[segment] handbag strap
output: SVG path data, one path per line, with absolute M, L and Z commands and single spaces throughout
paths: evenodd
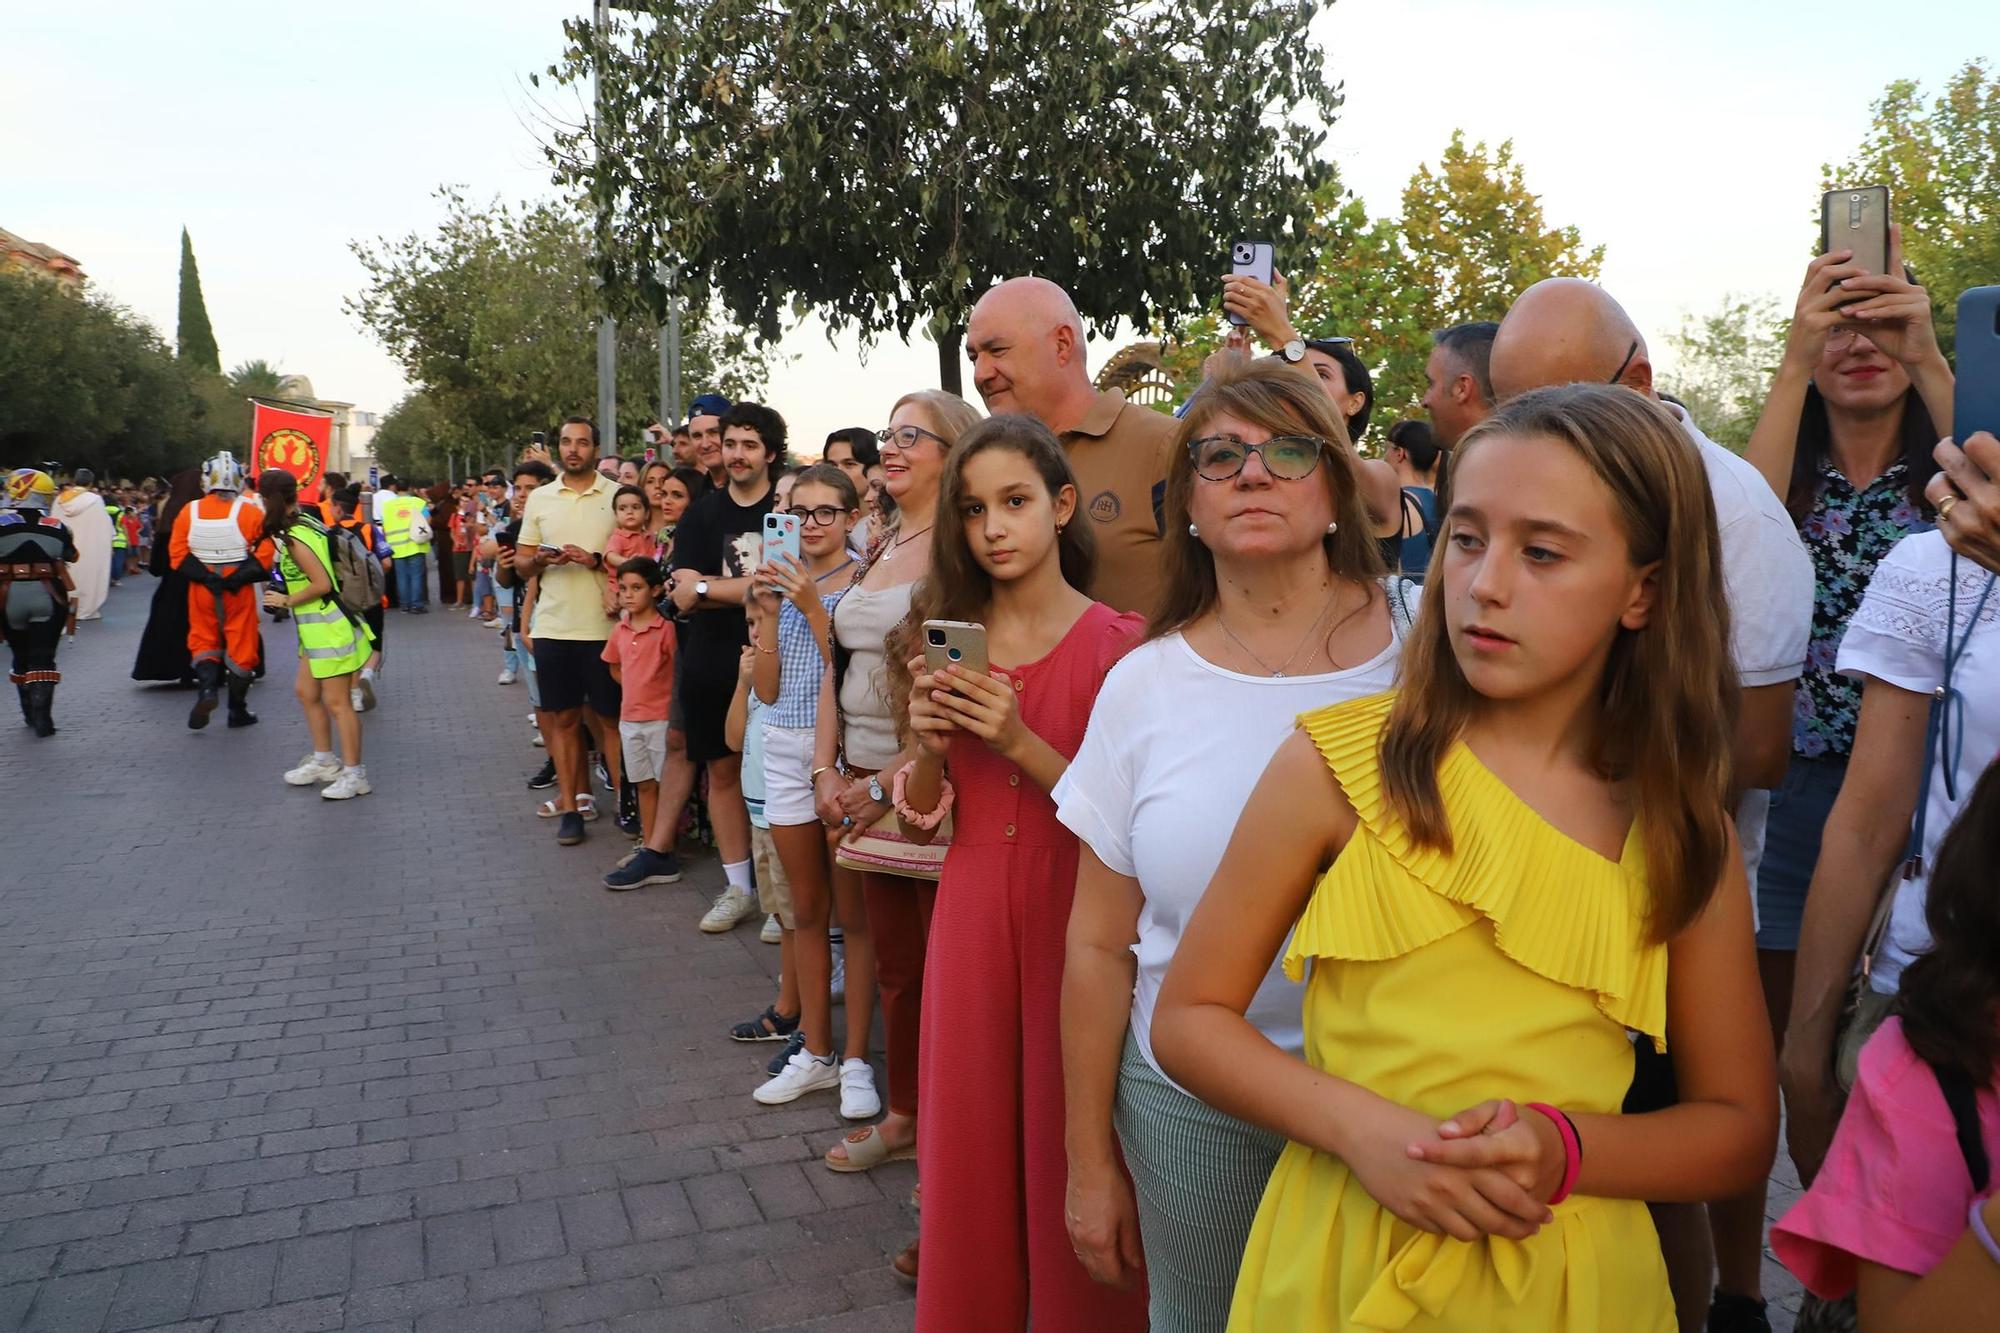
M 1964 748 L 1964 697 L 1954 684 L 1958 667 L 1999 576 L 1989 573 L 1971 612 L 1963 636 L 1956 633 L 1956 616 L 1959 555 L 1951 552 L 1947 591 L 1947 618 L 1942 681 L 1933 694 L 1926 725 L 1925 761 L 1902 877 L 1907 882 L 1923 875 L 1923 851 L 1929 791 L 1934 772 L 1941 769 L 1946 797 L 1955 803 L 1958 798 L 1958 771 Z
M 1926 1060 L 1937 1081 L 1953 1120 L 1956 1138 L 1977 1195 L 1984 1194 L 1990 1183 L 1990 1162 L 1984 1146 L 1974 1084 L 1964 1072 L 1955 1066 L 1945 1066 Z

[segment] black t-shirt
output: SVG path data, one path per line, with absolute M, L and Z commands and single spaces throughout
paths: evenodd
M 775 488 L 767 489 L 763 497 L 749 506 L 737 504 L 726 486 L 700 497 L 688 508 L 676 530 L 671 568 L 713 577 L 740 578 L 755 570 L 761 558 L 763 517 L 774 509 Z M 741 648 L 748 643 L 746 615 L 740 607 L 700 609 L 687 616 L 680 633 L 679 649 L 688 671 L 710 681 L 725 675 L 733 682 Z

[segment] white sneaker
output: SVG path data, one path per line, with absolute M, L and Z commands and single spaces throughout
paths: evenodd
M 802 1047 L 790 1059 L 781 1071 L 752 1092 L 752 1096 L 759 1104 L 778 1105 L 789 1103 L 809 1092 L 839 1088 L 843 1089 L 843 1111 L 845 1104 L 845 1089 L 844 1074 L 831 1055 L 816 1058 Z
M 756 913 L 759 905 L 754 894 L 741 892 L 732 887 L 726 887 L 700 922 L 700 929 L 707 933 L 726 933 Z
M 336 761 L 323 763 L 310 753 L 291 769 L 285 772 L 283 779 L 288 785 L 299 786 L 332 782 L 342 775 L 342 766 Z
M 836 941 L 831 944 L 830 954 L 831 960 L 829 993 L 830 1003 L 836 1005 L 844 1004 L 845 969 L 844 964 L 844 946 L 842 942 Z
M 773 945 L 782 943 L 782 926 L 775 914 L 769 914 L 766 919 L 759 936 L 762 943 Z
M 368 794 L 373 790 L 366 776 L 350 771 L 343 770 L 331 784 L 323 788 L 320 794 L 324 799 L 335 800 L 344 800 Z
M 848 1059 L 841 1064 L 839 1072 L 840 1100 L 840 1113 L 843 1118 L 851 1120 L 871 1119 L 881 1113 L 881 1102 L 875 1083 L 872 1068 L 866 1060 Z
M 515 684 L 518 676 L 516 672 L 512 667 L 501 670 L 498 676 L 497 683 L 502 686 Z

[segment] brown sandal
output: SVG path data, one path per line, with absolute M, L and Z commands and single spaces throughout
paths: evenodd
M 919 1250 L 920 1240 L 913 1240 L 892 1259 L 890 1266 L 896 1277 L 905 1284 L 913 1289 L 918 1285 Z

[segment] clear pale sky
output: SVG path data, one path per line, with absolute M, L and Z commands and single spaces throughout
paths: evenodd
M 588 6 L 528 0 L 350 0 L 341 3 L 103 0 L 1 9 L 0 226 L 78 257 L 95 287 L 173 334 L 179 228 L 191 229 L 225 367 L 257 356 L 312 379 L 318 394 L 386 412 L 406 388 L 398 367 L 341 308 L 362 281 L 348 241 L 433 227 L 442 214 L 432 191 L 449 182 L 477 197 L 516 200 L 550 194 L 538 124 L 575 104 L 526 82 L 559 52 L 561 18 Z M 1328 142 L 1346 180 L 1378 212 L 1392 211 L 1413 167 L 1436 157 L 1454 128 L 1494 142 L 1511 137 L 1549 216 L 1608 248 L 1603 280 L 1661 346 L 1684 312 L 1708 310 L 1728 291 L 1767 292 L 1790 301 L 1815 231 L 1821 162 L 1843 159 L 1864 133 L 1869 104 L 1892 78 L 1916 77 L 1932 92 L 1969 57 L 2000 60 L 2000 6 L 1989 0 L 1923 0 L 1910 4 L 1636 0 L 1623 5 L 1555 0 L 1340 0 L 1315 28 L 1348 100 Z M 877 424 L 899 393 L 936 382 L 934 349 L 885 341 L 866 353 L 809 322 L 782 342 L 795 359 L 775 375 L 769 396 L 806 442 L 841 424 Z

